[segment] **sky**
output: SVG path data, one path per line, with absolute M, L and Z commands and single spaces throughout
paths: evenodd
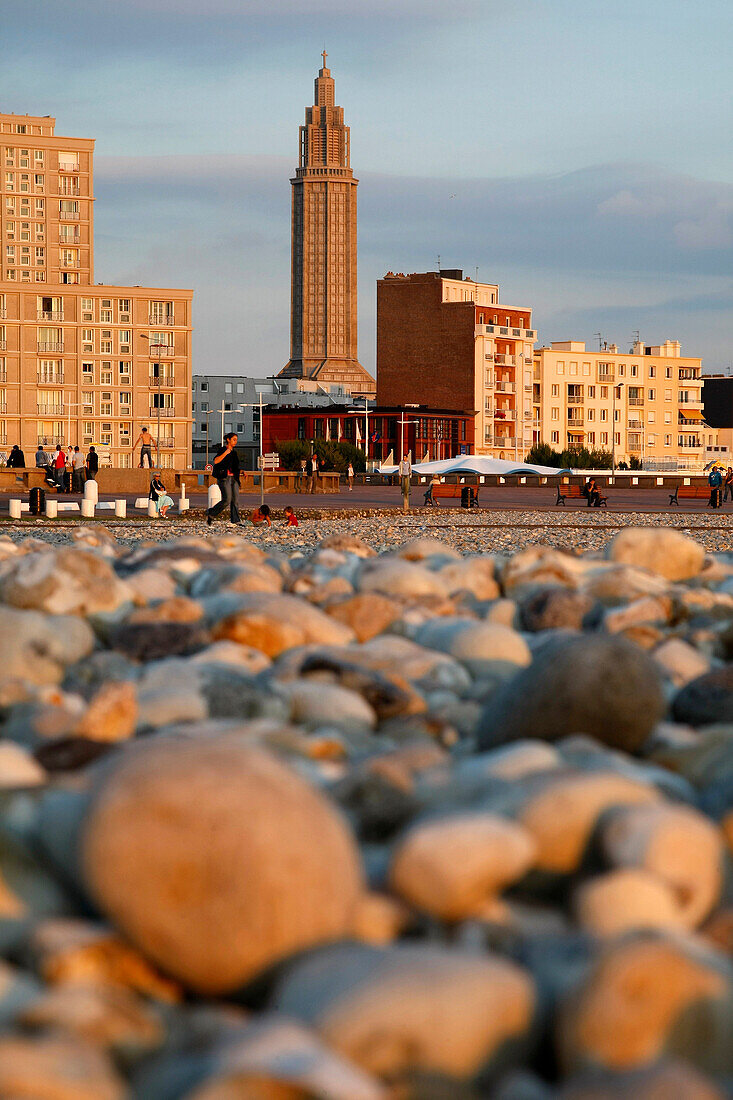
M 505 303 L 532 307 L 540 344 L 576 338 L 596 347 L 597 335 L 627 351 L 638 329 L 645 344 L 680 339 L 683 353 L 702 356 L 706 371 L 732 369 L 731 310 L 733 302 L 733 5 L 727 0 L 516 0 L 92 0 L 1 0 L 0 111 L 55 115 L 58 134 L 95 138 L 95 276 L 98 281 L 194 288 L 194 371 L 270 376 L 287 363 L 289 348 L 290 254 L 290 178 L 297 162 L 298 134 L 324 47 L 351 135 L 351 160 L 359 185 L 359 342 L 362 365 L 375 373 L 376 280 L 387 272 L 455 268 L 499 285 Z

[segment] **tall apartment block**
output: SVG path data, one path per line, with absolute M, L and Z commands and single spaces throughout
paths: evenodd
M 300 127 L 299 162 L 292 184 L 291 279 L 291 357 L 279 377 L 310 379 L 325 384 L 344 384 L 355 394 L 374 395 L 375 382 L 358 360 L 357 301 L 357 220 L 356 195 L 358 182 L 350 165 L 350 128 L 344 124 L 343 108 L 335 104 L 335 84 L 323 52 L 323 65 L 315 81 L 314 105 L 306 108 L 305 125 Z
M 620 353 L 615 343 L 599 351 L 588 351 L 583 341 L 556 342 L 535 351 L 533 439 L 550 443 L 556 449 L 575 446 L 615 451 L 616 461 L 641 460 L 648 469 L 701 468 L 709 458 L 717 456 L 718 432 L 706 424 L 703 413 L 701 359 L 682 356 L 679 342 L 669 340 L 660 345 L 635 344 L 629 353 Z
M 57 136 L 52 116 L 0 115 L 0 445 L 21 444 L 29 463 L 38 444 L 52 448 L 57 442 L 85 447 L 94 442 L 114 466 L 127 467 L 136 463 L 130 447 L 142 425 L 159 435 L 161 464 L 168 467 L 187 467 L 191 460 L 191 290 L 94 284 L 93 140 Z
M 461 270 L 406 274 L 389 273 L 377 283 L 377 400 L 380 405 L 397 406 L 422 405 L 475 413 L 475 452 L 506 459 L 521 459 L 532 444 L 533 349 L 536 337 L 530 307 L 501 305 L 499 286 L 464 278 Z

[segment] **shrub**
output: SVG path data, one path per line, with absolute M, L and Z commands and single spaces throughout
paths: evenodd
M 567 448 L 561 452 L 554 450 L 548 443 L 543 442 L 534 444 L 528 453 L 525 462 L 557 468 L 571 467 L 577 469 L 601 469 L 610 468 L 612 464 L 612 457 L 611 452 L 596 449 L 590 450 L 584 447 Z
M 350 461 L 356 472 L 364 472 L 366 465 L 366 457 L 363 451 L 347 441 L 336 442 L 316 439 L 314 448 L 324 471 L 335 471 L 345 474 Z M 310 442 L 301 440 L 290 440 L 286 441 L 275 441 L 275 449 L 280 456 L 281 465 L 288 470 L 300 470 L 301 459 L 309 460 L 311 452 Z

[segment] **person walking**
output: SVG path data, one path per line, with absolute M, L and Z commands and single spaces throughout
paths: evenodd
M 353 491 L 354 479 L 354 470 L 353 465 L 350 461 L 347 469 L 347 473 L 348 487 L 349 491 Z
M 138 443 L 141 443 L 139 468 L 152 468 L 152 445 L 157 446 L 157 440 L 154 439 L 147 427 L 142 427 L 138 437 L 133 444 L 133 452 Z
M 7 460 L 7 468 L 25 468 L 25 457 L 23 452 L 18 445 L 14 445 L 11 450 Z
M 84 484 L 85 459 L 79 447 L 75 446 L 71 456 L 72 478 L 72 491 L 76 493 L 82 493 Z
M 221 499 L 219 503 L 207 510 L 207 525 L 211 525 L 212 521 L 229 506 L 230 510 L 230 519 L 233 524 L 240 524 L 239 503 L 240 473 L 240 466 L 236 448 L 238 438 L 236 433 L 227 433 L 224 438 L 224 444 L 213 460 L 213 471 L 221 493 Z
M 99 467 L 99 459 L 95 447 L 91 444 L 86 460 L 86 478 L 90 480 L 96 480 Z
M 710 499 L 709 506 L 716 509 L 722 505 L 722 492 L 723 476 L 719 467 L 715 466 L 711 470 L 708 476 L 708 482 L 710 489 Z
M 731 501 L 733 501 L 733 468 L 728 466 L 724 481 L 724 488 L 723 501 L 725 502 L 730 494 Z
M 314 452 L 310 459 L 310 470 L 309 491 L 312 495 L 317 492 L 319 463 L 317 454 Z

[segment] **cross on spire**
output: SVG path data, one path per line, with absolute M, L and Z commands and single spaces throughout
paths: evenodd
M 327 53 L 325 49 L 322 52 L 323 66 L 324 70 L 327 67 L 326 64 Z

